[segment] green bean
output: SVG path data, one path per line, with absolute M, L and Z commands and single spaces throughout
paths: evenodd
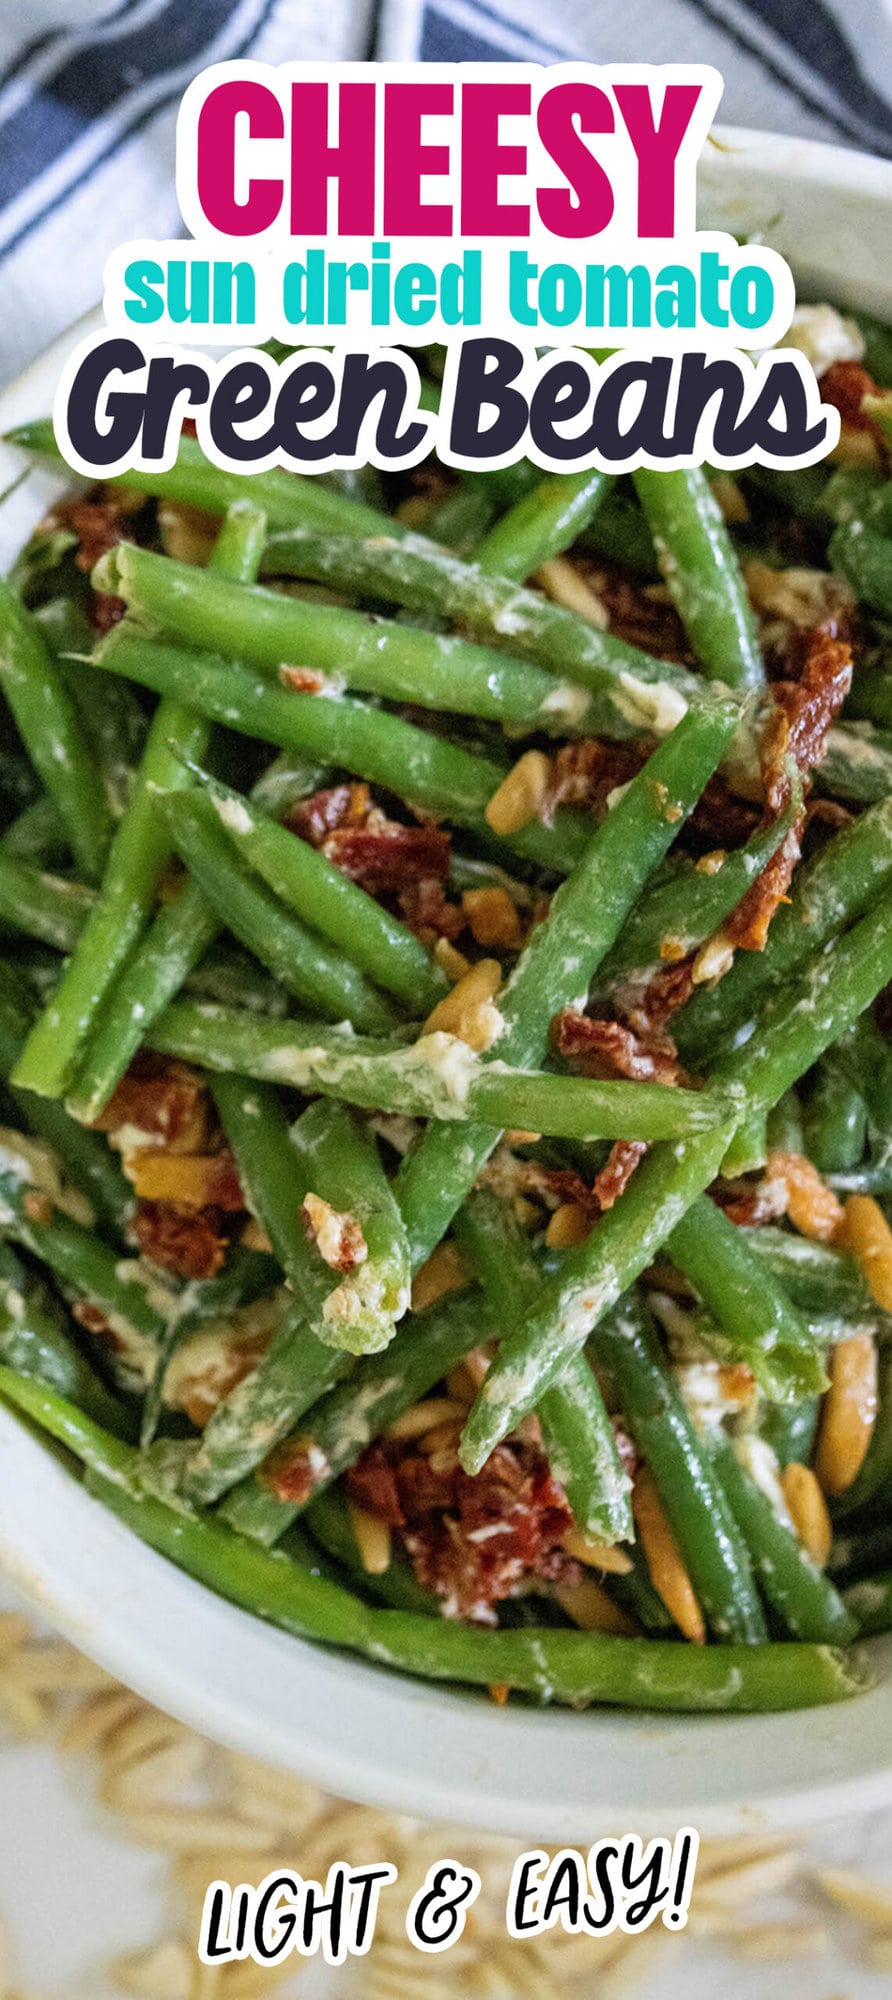
M 712 990 L 701 989 L 673 1019 L 673 1033 L 685 1062 L 704 1059 L 754 1016 L 765 998 L 854 918 L 861 916 L 892 881 L 892 799 L 886 799 L 839 831 L 816 856 L 796 872 L 792 902 L 775 913 L 764 952 L 738 952 L 730 970 Z
M 847 934 L 840 952 L 818 952 L 792 981 L 773 992 L 764 1004 L 752 1035 L 741 1047 L 725 1051 L 712 1066 L 713 1081 L 740 1084 L 747 1092 L 751 1110 L 760 1105 L 766 1110 L 865 1012 L 892 975 L 892 892 L 888 891 Z M 810 1048 L 814 1051 L 804 1062 L 801 1055 Z
M 538 1408 L 544 1446 L 554 1476 L 563 1487 L 578 1526 L 590 1539 L 608 1544 L 633 1538 L 628 1479 L 619 1460 L 615 1434 L 593 1373 L 584 1355 L 575 1356 L 564 1374 L 544 1396 Z M 482 1286 L 494 1327 L 503 1331 L 521 1321 L 541 1280 L 530 1245 L 507 1203 L 485 1189 L 471 1195 L 456 1218 L 455 1233 L 460 1246 L 469 1256 Z
M 45 872 L 0 843 L 0 923 L 41 941 L 62 952 L 73 952 L 96 904 L 96 892 L 86 884 Z
M 389 1002 L 375 990 L 344 953 L 330 945 L 289 912 L 243 864 L 209 797 L 182 789 L 158 796 L 156 801 L 174 847 L 216 910 L 218 921 L 225 924 L 289 992 L 309 1008 L 335 1021 L 348 1019 L 365 1032 L 385 1032 L 398 1019 Z
M 58 1103 L 21 1090 L 10 1093 L 29 1130 L 53 1150 L 73 1182 L 87 1195 L 100 1225 L 113 1236 L 125 1237 L 134 1204 L 132 1190 L 104 1137 L 84 1129 Z M 21 1005 L 9 982 L 7 968 L 0 964 L 0 1076 L 9 1076 L 32 1021 L 29 1007 Z
M 621 564 L 647 580 L 658 577 L 657 558 L 651 531 L 632 490 L 626 491 L 621 484 L 613 487 L 580 537 L 581 546 L 604 562 Z
M 768 1151 L 767 1130 L 767 1117 L 763 1108 L 758 1107 L 742 1120 L 733 1137 L 722 1165 L 722 1176 L 731 1179 L 761 1169 L 765 1165 Z
M 792 1637 L 815 1644 L 848 1645 L 856 1636 L 858 1627 L 832 1583 L 810 1559 L 791 1522 L 780 1518 L 772 1501 L 749 1474 L 740 1456 L 747 1448 L 743 1442 L 737 1452 L 727 1439 L 715 1437 L 712 1443 L 713 1460 L 724 1493 L 750 1554 L 753 1567 L 765 1596 Z
M 50 1004 L 33 1029 L 18 1064 L 15 1081 L 46 1096 L 61 1096 L 72 1078 L 77 1057 L 104 996 L 143 928 L 170 847 L 165 826 L 156 808 L 155 790 L 181 784 L 186 777 L 181 756 L 200 757 L 206 744 L 206 725 L 175 705 L 164 701 L 155 713 L 133 798 L 115 833 L 99 895 Z
M 887 798 L 892 787 L 892 732 L 876 729 L 870 722 L 853 722 L 832 727 L 828 734 L 825 756 L 816 773 L 816 783 L 819 790 L 852 802 L 874 803 Z
M 69 850 L 63 823 L 54 800 L 44 793 L 27 805 L 7 827 L 0 838 L 0 847 L 7 853 L 40 866 L 48 866 L 67 858 Z
M 103 1001 L 146 923 L 159 876 L 170 851 L 163 818 L 158 815 L 156 794 L 191 784 L 187 763 L 202 758 L 208 742 L 209 722 L 173 697 L 163 695 L 154 716 L 132 799 L 115 837 L 98 907 L 53 1001 L 34 1032 L 23 1057 L 24 1079 L 48 1095 L 59 1095 L 74 1081 L 78 1058 Z M 265 518 L 254 505 L 236 501 L 222 524 L 209 567 L 219 582 L 231 577 L 239 586 L 255 575 L 265 533 Z M 199 936 L 207 926 L 198 923 Z
M 476 1472 L 494 1447 L 561 1374 L 569 1358 L 584 1345 L 595 1325 L 649 1264 L 683 1214 L 716 1176 L 736 1122 L 733 1118 L 710 1133 L 688 1141 L 654 1147 L 636 1169 L 621 1198 L 602 1215 L 584 1243 L 567 1253 L 554 1275 L 545 1280 L 534 1309 L 522 1327 L 503 1341 L 466 1423 L 460 1452 L 467 1471 Z
M 796 1089 L 790 1089 L 768 1113 L 766 1121 L 766 1136 L 769 1149 L 787 1152 L 802 1153 L 805 1149 L 801 1107 Z
M 633 473 L 635 487 L 655 540 L 660 567 L 695 653 L 709 676 L 731 688 L 754 688 L 762 685 L 764 675 L 754 615 L 749 604 L 736 555 L 719 506 L 703 469 L 656 471 L 642 467 Z
M 854 1169 L 839 1173 L 829 1173 L 826 1177 L 828 1184 L 838 1195 L 843 1196 L 854 1193 L 869 1194 L 882 1198 L 892 1195 L 892 1164 L 878 1166 L 865 1163 Z
M 888 616 L 892 610 L 892 544 L 886 536 L 863 519 L 854 519 L 837 525 L 830 540 L 829 555 L 832 565 L 846 576 L 860 601 Z M 860 678 L 860 674 L 855 683 L 856 694 Z
M 218 1084 L 218 1107 L 250 1201 L 295 1289 L 295 1301 L 257 1368 L 222 1399 L 186 1462 L 179 1484 L 191 1501 L 212 1502 L 252 1470 L 299 1417 L 336 1383 L 348 1366 L 347 1357 L 320 1337 L 325 1332 L 324 1307 L 335 1289 L 335 1277 L 309 1243 L 299 1221 L 303 1202 L 310 1189 L 350 1201 L 357 1158 L 361 1156 L 361 1141 L 341 1107 L 313 1105 L 290 1131 L 274 1092 L 256 1090 L 236 1076 Z
M 470 555 L 479 541 L 489 529 L 495 510 L 494 498 L 481 486 L 463 483 L 456 486 L 424 516 L 424 527 L 427 534 L 445 547 L 463 556 Z
M 227 584 L 206 572 L 122 542 L 102 557 L 94 573 L 96 586 L 122 596 L 138 622 L 161 627 L 181 642 L 233 654 L 247 667 L 264 670 L 280 682 L 283 662 L 293 662 L 329 677 L 333 691 L 344 688 L 501 723 L 513 732 L 540 730 L 561 736 L 590 733 L 599 719 L 591 696 L 582 688 L 537 666 L 456 636 L 444 635 L 331 604 L 312 603 L 263 588 Z
M 617 942 L 599 969 L 598 986 L 603 993 L 624 983 L 645 983 L 669 959 L 681 959 L 705 942 L 737 906 L 782 843 L 801 809 L 801 787 L 796 784 L 787 809 L 769 826 L 757 830 L 743 847 L 726 853 L 717 869 L 705 870 L 695 863 L 686 863 L 666 881 L 652 884 L 632 909 Z
M 264 512 L 271 527 L 279 528 L 310 521 L 323 532 L 375 533 L 386 520 L 389 532 L 399 533 L 399 524 L 377 510 L 331 490 L 315 477 L 305 477 L 278 468 L 244 475 L 225 471 L 209 462 L 196 438 L 180 435 L 175 465 L 164 470 L 114 475 L 103 483 L 185 503 L 215 515 L 222 515 L 235 503 L 246 502 Z M 58 461 L 61 457 L 50 418 L 21 425 L 6 434 L 6 441 L 22 449 Z
M 484 809 L 506 774 L 504 767 L 390 714 L 344 698 L 338 700 L 277 687 L 240 666 L 206 654 L 191 653 L 148 641 L 128 629 L 122 620 L 95 657 L 99 665 L 167 693 L 189 698 L 200 711 L 229 728 L 303 754 L 336 760 L 339 766 L 408 800 L 423 813 L 446 817 L 483 837 L 499 853 L 507 848 L 555 872 L 568 872 L 585 846 L 588 830 L 582 817 L 564 810 L 557 813 L 551 826 L 534 819 L 503 843 L 490 834 Z
M 731 703 L 690 711 L 635 777 L 593 836 L 578 868 L 553 898 L 547 920 L 535 929 L 499 1000 L 505 1025 L 497 1044 L 500 1061 L 529 1065 L 543 1059 L 552 1017 L 586 991 L 599 963 L 613 944 L 630 909 L 695 803 L 733 733 L 737 711 Z M 416 1260 L 421 1262 L 444 1232 L 495 1143 L 493 1133 L 465 1128 L 462 1132 L 429 1131 L 399 1173 L 398 1190 Z M 509 1123 L 544 1131 L 538 1122 L 512 1118 Z
M 851 1079 L 866 1106 L 870 1144 L 875 1164 L 886 1169 L 892 1164 L 892 1103 L 889 1098 L 892 1087 L 892 1047 L 871 1017 L 865 1013 L 840 1041 L 835 1054 L 844 1074 Z
M 740 1234 L 771 1276 L 779 1281 L 795 1305 L 806 1315 L 825 1312 L 836 1314 L 841 1319 L 863 1320 L 876 1310 L 859 1266 L 849 1253 L 769 1225 L 743 1228 Z
M 297 1497 L 279 1498 L 271 1485 L 275 1474 L 263 1466 L 253 1480 L 233 1490 L 223 1504 L 224 1517 L 241 1532 L 271 1547 L 306 1504 L 350 1467 L 370 1444 L 405 1410 L 422 1397 L 488 1335 L 488 1313 L 477 1289 L 449 1297 L 423 1314 L 410 1314 L 402 1323 L 386 1352 L 361 1358 L 348 1377 L 322 1398 L 280 1450 L 275 1461 L 284 1491 Z
M 264 559 L 266 573 L 306 576 L 404 605 L 409 609 L 457 621 L 476 638 L 560 675 L 590 692 L 589 727 L 611 736 L 630 736 L 647 729 L 664 735 L 690 703 L 703 700 L 703 684 L 688 670 L 648 654 L 508 578 L 490 575 L 473 563 L 464 563 L 415 534 L 396 540 L 384 533 L 367 540 L 296 533 L 270 538 Z
M 117 1252 L 99 1239 L 87 1220 L 77 1220 L 50 1201 L 41 1201 L 40 1172 L 20 1135 L 5 1130 L 0 1138 L 0 1196 L 4 1231 L 53 1271 L 65 1290 L 99 1311 L 110 1327 L 115 1347 L 100 1348 L 117 1383 L 124 1387 L 142 1389 L 165 1333 L 165 1319 L 150 1299 L 147 1283 L 127 1275 Z
M 77 866 L 90 881 L 99 877 L 111 834 L 111 813 L 74 706 L 57 668 L 40 635 L 9 584 L 0 580 L 0 681 L 15 722 L 43 786 L 58 807 Z
M 853 308 L 850 315 L 855 321 L 861 333 L 864 343 L 864 366 L 881 387 L 892 386 L 892 331 L 884 321 L 860 308 Z
M 611 488 L 611 476 L 594 468 L 544 479 L 494 524 L 475 549 L 475 563 L 486 573 L 512 578 L 522 583 L 546 561 L 566 550 L 589 524 Z
M 646 1310 L 631 1297 L 601 1323 L 595 1350 L 599 1364 L 610 1372 L 619 1409 L 639 1452 L 649 1465 L 684 1562 L 714 1636 L 722 1641 L 757 1643 L 765 1638 L 764 1621 L 745 1545 L 690 1418 Z
M 242 1078 L 217 1078 L 215 1095 L 224 1124 L 255 1197 L 261 1218 L 298 1298 L 320 1316 L 318 1333 L 333 1346 L 350 1348 L 364 1337 L 377 1346 L 390 1339 L 393 1325 L 407 1310 L 410 1286 L 407 1247 L 402 1221 L 382 1167 L 374 1134 L 346 1106 L 321 1102 L 309 1107 L 287 1134 L 273 1092 L 249 1086 Z M 305 1196 L 313 1191 L 333 1209 L 360 1224 L 366 1252 L 338 1282 L 339 1264 L 329 1267 L 300 1224 L 300 1210 Z
M 638 1136 L 649 1140 L 684 1133 L 710 1132 L 727 1113 L 729 1100 L 710 1091 L 666 1090 L 662 1085 L 562 1076 L 484 1061 L 453 1035 L 438 1031 L 409 1044 L 403 1039 L 368 1038 L 304 1022 L 284 1022 L 199 1002 L 176 1002 L 165 1010 L 151 1032 L 151 1046 L 159 1052 L 194 1061 L 222 1075 L 235 1070 L 255 1079 L 343 1098 L 361 1108 L 395 1111 L 436 1121 L 433 1130 L 453 1124 L 459 1155 L 470 1146 L 484 1148 L 481 1165 L 504 1127 L 520 1127 L 581 1141 Z M 401 1186 L 413 1186 L 416 1178 L 407 1172 Z M 440 1194 L 441 1205 L 453 1197 L 445 1187 Z
M 816 1351 L 809 1330 L 779 1282 L 765 1265 L 760 1266 L 739 1230 L 714 1203 L 703 1196 L 694 1203 L 668 1239 L 667 1250 L 707 1306 L 726 1337 L 729 1360 L 746 1362 L 764 1393 L 778 1403 L 795 1403 L 806 1395 L 821 1393 L 828 1386 L 821 1353 Z
M 122 972 L 102 1008 L 69 1088 L 69 1099 L 74 1116 L 88 1124 L 100 1114 L 167 1000 L 178 992 L 190 968 L 200 961 L 217 934 L 219 922 L 214 904 L 209 904 L 199 883 L 189 877 L 172 900 L 161 905 L 145 937 Z
M 252 786 L 250 796 L 253 803 L 277 820 L 285 818 L 293 806 L 332 782 L 331 767 L 283 751 L 267 767 Z
M 782 1405 L 763 1402 L 759 1416 L 759 1435 L 773 1451 L 780 1468 L 784 1469 L 793 1462 L 807 1464 L 811 1456 L 817 1425 L 820 1403 L 819 1397 L 807 1397 L 801 1403 Z
M 836 524 L 870 516 L 887 483 L 879 466 L 855 463 L 838 465 L 826 481 L 821 498 L 821 511 Z
M 251 980 L 256 990 L 260 975 L 252 960 L 239 961 L 230 983 L 206 956 L 218 932 L 218 913 L 198 882 L 188 877 L 173 900 L 161 906 L 142 942 L 123 971 L 105 1005 L 87 1047 L 70 1092 L 74 1114 L 85 1122 L 95 1121 L 165 1005 L 189 982 L 192 991 L 206 992 L 215 1000 L 237 999 L 240 1006 L 251 1005 Z M 275 759 L 252 788 L 251 798 L 264 802 L 269 810 L 285 812 L 297 798 L 313 792 L 326 776 L 325 768 L 282 757 Z M 281 1010 L 283 997 L 271 980 L 260 990 L 260 1004 Z
M 418 938 L 320 852 L 269 817 L 253 804 L 211 777 L 204 781 L 211 804 L 239 854 L 258 873 L 271 892 L 299 918 L 335 946 L 340 948 L 360 971 L 400 999 L 406 1009 L 424 1017 L 450 988 L 445 975 Z
M 65 1326 L 62 1310 L 44 1285 L 27 1275 L 7 1244 L 0 1244 L 0 1359 L 4 1365 L 50 1387 L 77 1404 L 96 1421 L 116 1433 L 126 1433 L 128 1421 L 127 1408 L 114 1397 L 83 1356 Z
M 858 1166 L 865 1148 L 867 1115 L 863 1097 L 830 1051 L 819 1066 L 805 1112 L 804 1126 L 805 1150 L 809 1158 L 822 1174 L 847 1171 Z
M 312 1163 L 312 1190 L 340 1214 L 346 1213 L 362 1234 L 363 1255 L 326 1297 L 323 1307 L 322 1337 L 331 1345 L 353 1354 L 371 1353 L 391 1342 L 394 1327 L 409 1307 L 411 1283 L 408 1244 L 402 1218 L 381 1163 L 376 1139 L 368 1126 L 345 1108 L 329 1104 L 312 1107 L 292 1130 L 292 1144 L 298 1144 L 298 1133 Z M 312 1144 L 308 1133 L 311 1122 L 315 1128 Z
M 859 672 L 848 703 L 849 713 L 855 717 L 865 719 L 888 730 L 892 722 L 892 677 L 884 667 L 864 668 Z M 890 543 L 890 558 L 892 558 L 892 543 Z
M 319 1494 L 306 1511 L 302 1521 L 328 1555 L 335 1558 L 355 1586 L 397 1609 L 423 1612 L 428 1616 L 438 1616 L 441 1608 L 435 1596 L 417 1581 L 409 1561 L 401 1552 L 393 1551 L 386 1571 L 372 1574 L 364 1569 L 348 1505 L 341 1489 L 335 1486 Z M 282 1543 L 286 1550 L 295 1531 L 293 1526 Z
M 136 770 L 144 750 L 150 722 L 134 690 L 121 680 L 109 685 L 107 678 L 89 664 L 87 657 L 95 641 L 96 633 L 87 626 L 80 637 L 73 634 L 67 639 L 65 654 L 59 660 L 59 669 L 79 715 L 114 818 L 119 819 L 130 800 Z M 42 632 L 47 633 L 46 620 L 36 616 Z M 56 644 L 64 643 L 64 636 L 59 633 Z
M 879 1636 L 892 1630 L 892 1569 L 861 1578 L 844 1592 L 844 1604 L 855 1621 L 861 1638 Z
M 502 1344 L 481 1387 L 464 1431 L 462 1457 L 468 1471 L 477 1470 L 489 1452 L 539 1399 L 606 1310 L 651 1261 L 656 1250 L 715 1176 L 734 1127 L 718 1126 L 712 1133 L 654 1148 L 636 1170 L 627 1189 L 579 1247 L 569 1252 L 559 1272 L 545 1283 L 539 1304 L 524 1326 Z M 849 933 L 844 954 L 816 956 L 792 983 L 767 1002 L 750 1041 L 727 1052 L 714 1066 L 713 1079 L 745 1090 L 747 1110 L 768 1109 L 859 1016 L 892 976 L 892 898 L 886 897 Z

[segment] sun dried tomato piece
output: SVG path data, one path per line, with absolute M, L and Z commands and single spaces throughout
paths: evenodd
M 864 396 L 877 394 L 877 385 L 862 363 L 854 360 L 840 360 L 833 363 L 820 377 L 821 399 L 839 410 L 843 422 L 854 429 L 870 430 L 875 428 L 872 418 L 862 408 Z
M 592 1190 L 579 1174 L 570 1169 L 551 1169 L 538 1167 L 537 1163 L 529 1161 L 528 1165 L 535 1168 L 539 1180 L 533 1179 L 531 1189 L 537 1189 L 553 1198 L 557 1205 L 573 1204 L 593 1214 L 598 1213 L 599 1205 Z
M 765 946 L 772 917 L 780 903 L 786 897 L 801 851 L 801 831 L 805 820 L 800 817 L 724 924 L 723 935 L 730 946 L 752 951 L 762 951 Z
M 758 806 L 730 791 L 723 775 L 714 775 L 708 782 L 688 820 L 684 832 L 685 846 L 695 853 L 708 852 L 718 847 L 728 849 L 742 845 L 749 837 L 759 822 L 760 811 Z
M 271 1491 L 277 1500 L 287 1504 L 303 1506 L 310 1500 L 320 1480 L 316 1473 L 308 1446 L 300 1442 L 278 1448 L 260 1470 L 261 1483 Z
M 405 1516 L 400 1495 L 397 1464 L 387 1445 L 378 1442 L 369 1446 L 347 1476 L 347 1484 L 354 1500 L 394 1528 L 404 1525 Z
M 283 821 L 290 830 L 313 846 L 320 847 L 329 833 L 344 822 L 363 826 L 371 809 L 370 788 L 363 782 L 345 782 L 333 787 L 320 789 L 306 799 L 296 802 Z
M 636 1031 L 618 1021 L 595 1019 L 573 1008 L 564 1008 L 552 1022 L 552 1035 L 557 1050 L 579 1073 L 603 1079 L 618 1076 L 632 1080 L 656 1081 L 669 1085 L 678 1083 L 680 1074 L 676 1048 L 671 1036 L 662 1029 Z
M 825 755 L 828 731 L 849 690 L 853 673 L 850 642 L 834 636 L 834 624 L 812 628 L 789 653 L 799 663 L 799 679 L 774 682 L 773 691 L 775 702 L 764 731 L 761 749 L 768 823 L 787 807 L 790 795 L 789 760 L 793 759 L 807 787 L 813 771 Z M 804 811 L 723 927 L 729 944 L 748 950 L 764 950 L 772 917 L 789 888 L 800 855 L 805 819 Z
M 836 638 L 824 625 L 806 634 L 799 679 L 773 684 L 775 703 L 763 738 L 762 755 L 767 805 L 778 813 L 787 803 L 790 789 L 784 760 L 792 757 L 804 779 L 819 765 L 825 753 L 828 732 L 849 691 L 852 677 L 851 645 L 845 640 Z
M 400 913 L 408 928 L 421 935 L 431 933 L 436 937 L 454 941 L 466 927 L 466 914 L 461 905 L 452 901 L 446 896 L 442 878 L 427 876 L 402 888 L 397 895 Z
M 645 1036 L 664 1031 L 666 1023 L 686 1002 L 694 990 L 693 955 L 672 964 L 666 964 L 656 972 L 643 993 L 629 1009 L 630 1024 L 639 1035 Z
M 359 1504 L 384 1518 L 401 1536 L 419 1581 L 443 1600 L 446 1614 L 494 1623 L 493 1606 L 531 1576 L 547 1579 L 574 1567 L 559 1546 L 572 1518 L 567 1501 L 538 1445 L 520 1439 L 498 1446 L 474 1478 L 465 1473 L 454 1454 L 424 1454 L 410 1441 L 382 1440 L 369 1448 L 347 1475 L 348 1491 Z
M 664 585 L 642 583 L 617 566 L 599 566 L 591 571 L 591 584 L 608 615 L 608 627 L 611 634 L 660 658 L 688 665 L 696 664 L 681 618 L 669 600 Z
M 717 1206 L 721 1207 L 730 1220 L 739 1226 L 758 1226 L 775 1221 L 786 1213 L 787 1197 L 783 1182 L 764 1177 L 751 1181 L 744 1177 L 728 1180 L 720 1177 L 713 1183 L 708 1191 Z
M 314 694 L 319 692 L 324 686 L 324 675 L 317 670 L 304 666 L 282 665 L 279 670 L 279 677 L 281 684 L 293 692 Z
M 223 1264 L 228 1241 L 220 1211 L 216 1209 L 189 1209 L 169 1201 L 140 1201 L 131 1226 L 141 1252 L 158 1266 L 186 1279 L 202 1280 L 215 1276 Z
M 156 1140 L 170 1150 L 186 1141 L 197 1146 L 204 1135 L 206 1124 L 207 1094 L 203 1081 L 197 1073 L 179 1061 L 141 1052 L 131 1063 L 95 1124 L 97 1129 L 116 1134 L 123 1128 L 133 1128 L 134 1132 Z
M 606 812 L 608 795 L 637 775 L 649 753 L 645 745 L 634 742 L 617 742 L 585 737 L 561 746 L 552 760 L 552 773 L 548 788 L 545 811 L 549 820 L 561 805 L 577 805 L 599 813 Z
M 613 1144 L 606 1164 L 596 1176 L 593 1185 L 593 1193 L 602 1211 L 610 1209 L 625 1190 L 635 1169 L 648 1150 L 646 1142 L 618 1141 Z
M 374 827 L 356 828 L 342 825 L 334 829 L 323 842 L 322 851 L 330 861 L 352 880 L 359 883 L 371 893 L 401 890 L 413 883 L 430 879 L 444 880 L 449 873 L 451 840 L 449 833 L 432 825 L 404 826 L 397 822 L 383 821 Z

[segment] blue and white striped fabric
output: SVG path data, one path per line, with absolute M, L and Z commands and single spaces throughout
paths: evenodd
M 117 243 L 139 235 L 168 236 L 179 228 L 172 172 L 177 100 L 191 77 L 210 62 L 249 53 L 268 62 L 377 55 L 384 59 L 483 60 L 507 57 L 546 62 L 567 59 L 712 62 L 725 76 L 724 121 L 828 139 L 892 155 L 892 0 L 500 0 L 374 0 L 30 0 L 0 5 L 0 383 L 8 380 L 100 295 L 104 258 Z

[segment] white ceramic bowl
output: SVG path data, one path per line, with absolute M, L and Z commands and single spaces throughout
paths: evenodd
M 802 1823 L 892 1801 L 892 1640 L 875 1645 L 877 1665 L 890 1676 L 862 1699 L 828 1709 L 763 1717 L 661 1717 L 595 1710 L 582 1714 L 495 1706 L 482 1698 L 410 1681 L 287 1637 L 223 1603 L 145 1547 L 85 1494 L 59 1461 L 12 1416 L 0 1410 L 0 1557 L 18 1586 L 76 1643 L 140 1693 L 211 1736 L 274 1763 L 292 1768 L 348 1797 L 540 1840 L 582 1840 L 607 1829 L 665 1830 L 690 1821 L 709 1833 Z M 839 149 L 748 133 L 726 132 L 705 157 L 702 178 L 704 219 L 736 231 L 758 231 L 791 258 L 804 294 L 857 303 L 892 318 L 892 165 Z M 47 411 L 69 335 L 0 399 L 0 427 Z M 0 560 L 6 565 L 54 490 L 47 474 L 33 472 L 0 511 Z M 0 463 L 0 490 L 18 465 Z

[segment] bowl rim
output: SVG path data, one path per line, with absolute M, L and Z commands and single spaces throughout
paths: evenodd
M 511 1706 L 501 1711 L 478 1696 L 411 1680 L 281 1633 L 220 1599 L 151 1551 L 83 1491 L 57 1456 L 9 1409 L 0 1404 L 0 1561 L 18 1589 L 81 1649 L 144 1696 L 206 1735 L 316 1781 L 344 1798 L 539 1840 L 575 1840 L 631 1824 L 644 1834 L 691 1820 L 706 1834 L 788 1828 L 892 1803 L 892 1755 L 877 1768 L 876 1749 L 892 1737 L 892 1679 L 854 1702 L 819 1710 L 769 1717 L 658 1716 L 603 1708 L 580 1715 Z M 759 190 L 790 182 L 878 202 L 892 219 L 892 162 L 832 144 L 719 126 L 706 160 L 706 181 L 720 190 L 745 176 Z M 101 317 L 95 310 L 62 335 L 0 395 L 0 429 L 35 412 L 28 399 L 48 396 L 63 356 Z M 45 472 L 34 470 L 0 510 L 0 560 L 12 516 L 32 522 L 55 488 Z M 808 1774 L 790 1768 L 790 1739 L 808 1746 Z M 877 1644 L 892 1669 L 891 1640 Z

